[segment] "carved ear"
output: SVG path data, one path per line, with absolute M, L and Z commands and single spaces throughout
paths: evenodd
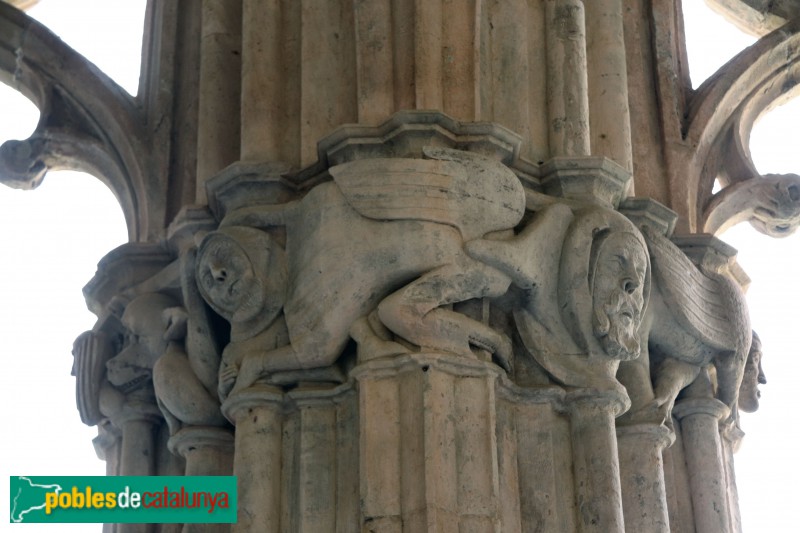
M 173 341 L 185 338 L 187 330 L 188 315 L 186 311 L 183 307 L 172 307 L 164 309 L 162 316 L 165 326 L 164 339 L 167 341 Z

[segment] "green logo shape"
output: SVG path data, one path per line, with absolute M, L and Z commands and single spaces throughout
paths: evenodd
M 230 476 L 10 476 L 10 523 L 235 523 L 237 512 L 236 477 Z

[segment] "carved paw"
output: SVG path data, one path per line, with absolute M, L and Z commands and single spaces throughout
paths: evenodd
M 254 384 L 259 379 L 262 377 L 262 369 L 259 364 L 259 359 L 256 357 L 245 357 L 242 362 L 241 366 L 238 370 L 238 374 L 234 377 L 235 383 L 230 393 L 233 393 L 247 388 Z
M 220 399 L 224 401 L 232 391 L 233 388 L 237 381 L 237 377 L 239 373 L 239 369 L 234 365 L 227 365 L 223 364 L 220 368 L 218 384 L 218 392 Z
M 511 341 L 505 334 L 494 334 L 487 336 L 480 336 L 472 335 L 469 340 L 471 344 L 492 354 L 496 363 L 508 372 L 512 371 L 511 363 L 513 355 L 513 350 Z
M 627 424 L 647 423 L 664 424 L 668 423 L 671 419 L 671 402 L 665 402 L 657 398 L 652 400 L 640 408 L 627 414 L 626 419 Z

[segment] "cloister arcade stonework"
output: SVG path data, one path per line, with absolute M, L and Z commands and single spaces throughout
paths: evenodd
M 755 118 L 795 92 L 800 61 L 800 3 L 711 0 L 718 10 L 761 38 L 696 90 L 690 88 L 679 0 L 434 0 L 182 0 L 150 1 L 147 8 L 140 93 L 133 97 L 16 7 L 0 2 L 0 79 L 32 98 L 43 114 L 32 137 L 0 146 L 0 181 L 12 187 L 36 188 L 49 169 L 66 167 L 90 170 L 114 191 L 127 217 L 130 241 L 104 257 L 83 293 L 98 322 L 74 344 L 77 401 L 82 420 L 99 431 L 94 444 L 110 475 L 237 475 L 237 524 L 107 524 L 109 532 L 620 532 L 734 533 L 741 530 L 732 457 L 740 442 L 739 412 L 757 410 L 761 347 L 750 323 L 744 292 L 749 281 L 732 248 L 713 235 L 743 220 L 773 238 L 792 233 L 800 223 L 800 176 L 758 174 L 746 146 Z

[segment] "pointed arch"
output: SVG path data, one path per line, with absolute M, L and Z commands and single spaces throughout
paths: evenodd
M 682 177 L 673 188 L 673 202 L 676 208 L 690 217 L 690 226 L 702 231 L 705 207 L 712 198 L 714 183 L 718 178 L 723 186 L 760 176 L 751 160 L 748 146 L 750 131 L 759 115 L 800 92 L 800 18 L 772 32 L 736 56 L 703 84 L 691 98 L 683 133 L 684 145 L 690 149 L 691 157 L 686 159 Z
M 122 207 L 127 222 L 129 237 L 132 241 L 146 240 L 159 234 L 164 217 L 163 186 L 155 166 L 152 146 L 141 104 L 101 71 L 65 44 L 45 27 L 20 11 L 0 2 L 0 79 L 32 100 L 41 111 L 41 118 L 35 132 L 27 140 L 6 142 L 0 149 L 0 180 L 13 187 L 34 188 L 41 182 L 47 170 L 64 169 L 83 170 L 96 176 L 111 189 Z

